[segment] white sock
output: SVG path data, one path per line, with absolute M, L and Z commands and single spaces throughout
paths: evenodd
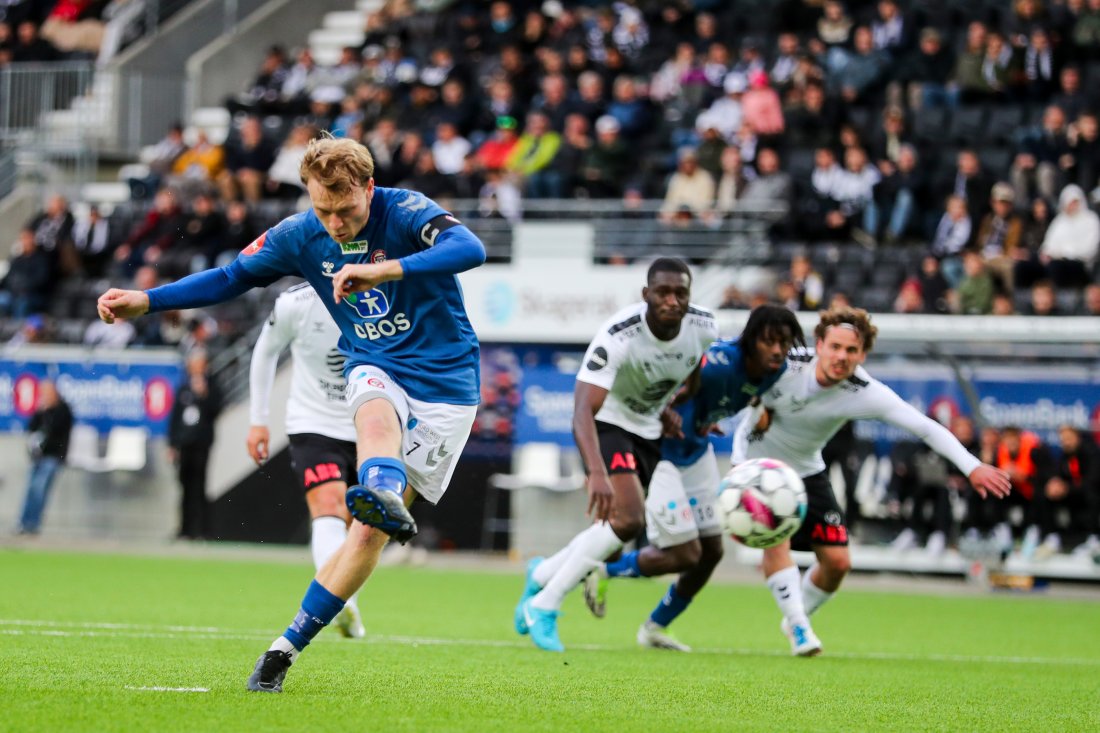
M 279 636 L 272 644 L 269 648 L 269 652 L 276 650 L 285 652 L 289 654 L 292 662 L 295 661 L 300 652 L 293 645 L 285 636 Z
M 347 536 L 347 527 L 345 522 L 342 518 L 334 516 L 321 516 L 312 520 L 311 533 L 311 552 L 316 569 L 320 569 L 344 542 Z M 356 605 L 357 593 L 348 599 L 346 603 Z
M 532 606 L 546 610 L 556 610 L 560 607 L 565 595 L 578 585 L 593 569 L 614 552 L 622 548 L 623 544 L 607 522 L 601 522 L 593 525 L 577 536 L 572 543 L 573 550 L 559 569 L 531 601 Z
M 799 571 L 797 566 L 793 565 L 776 572 L 766 578 L 766 583 L 774 598 L 781 612 L 792 625 L 809 623 L 803 601 Z
M 811 615 L 829 600 L 834 594 L 823 590 L 816 585 L 812 580 L 812 575 L 818 567 L 816 561 L 806 572 L 802 581 L 802 593 L 806 614 Z
M 544 588 L 549 581 L 561 568 L 577 544 L 579 539 L 584 533 L 583 531 L 577 535 L 564 547 L 553 555 L 543 560 L 537 567 L 532 575 L 533 580 Z

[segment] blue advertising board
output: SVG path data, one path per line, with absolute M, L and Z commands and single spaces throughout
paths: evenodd
M 113 426 L 144 427 L 154 436 L 165 436 L 177 385 L 184 371 L 178 356 L 158 357 L 151 354 L 145 359 L 128 355 L 125 360 L 111 361 L 106 354 L 54 351 L 47 353 L 19 353 L 0 358 L 0 430 L 7 432 L 22 432 L 30 415 L 38 408 L 40 382 L 45 379 L 53 380 L 62 396 L 72 409 L 77 422 L 93 426 L 100 432 L 108 432 Z

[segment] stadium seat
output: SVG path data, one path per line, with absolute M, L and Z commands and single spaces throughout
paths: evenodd
M 1025 109 L 1021 106 L 1013 105 L 1011 106 L 995 106 L 991 108 L 985 136 L 987 141 L 1003 145 L 1015 144 L 1018 140 L 1025 118 Z
M 1011 165 L 1014 155 L 1014 151 L 1007 147 L 983 147 L 978 150 L 978 156 L 983 169 L 992 173 L 1000 177 L 1006 176 Z
M 147 431 L 141 427 L 133 427 L 117 426 L 112 428 L 108 435 L 105 462 L 106 470 L 139 471 L 145 467 L 147 460 Z
M 66 458 L 68 464 L 75 468 L 93 472 L 102 472 L 106 470 L 107 463 L 105 459 L 100 453 L 100 444 L 99 433 L 93 426 L 77 423 L 72 429 L 70 436 L 69 448 Z
M 889 288 L 896 290 L 906 275 L 906 271 L 904 265 L 894 262 L 888 262 L 879 260 L 875 262 L 871 269 L 870 278 L 872 286 Z
M 958 107 L 953 113 L 948 131 L 948 136 L 952 141 L 965 145 L 971 145 L 985 137 L 986 113 L 985 107 L 980 105 L 971 105 Z
M 949 122 L 947 108 L 925 108 L 913 117 L 913 134 L 918 143 L 927 144 L 939 144 L 943 142 L 944 132 Z
M 537 488 L 554 492 L 569 492 L 581 488 L 584 483 L 583 472 L 567 457 L 557 443 L 534 442 L 517 447 L 513 454 L 513 474 L 493 474 L 489 480 L 489 489 L 493 494 L 492 498 L 486 496 L 481 546 L 485 549 L 492 549 L 495 534 L 511 531 L 511 519 L 499 517 L 502 499 L 506 492 L 527 488 Z M 570 464 L 564 472 L 562 465 L 566 463 Z

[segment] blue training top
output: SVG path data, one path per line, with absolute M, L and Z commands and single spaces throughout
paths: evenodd
M 682 468 L 691 465 L 704 455 L 709 444 L 709 435 L 698 435 L 699 429 L 733 415 L 747 406 L 753 397 L 764 392 L 774 384 L 786 369 L 786 363 L 777 371 L 758 381 L 751 381 L 745 371 L 745 357 L 738 339 L 715 341 L 704 355 L 701 364 L 699 389 L 691 399 L 675 408 L 682 418 L 682 430 L 685 437 L 681 439 L 666 438 L 662 440 L 662 458 Z
M 341 332 L 339 347 L 346 358 L 346 372 L 359 365 L 373 365 L 385 371 L 414 399 L 430 402 L 469 405 L 480 402 L 479 343 L 467 317 L 456 273 L 481 265 L 486 257 L 483 245 L 475 235 L 432 200 L 415 191 L 375 187 L 368 222 L 351 243 L 337 243 L 328 234 L 312 209 L 286 218 L 244 249 L 231 265 L 189 276 L 177 282 L 149 290 L 150 312 L 207 305 L 230 299 L 252 287 L 268 285 L 284 276 L 302 276 L 316 289 Z M 335 304 L 331 278 L 346 264 L 376 263 L 400 258 L 404 279 L 382 283 L 369 291 L 354 293 Z

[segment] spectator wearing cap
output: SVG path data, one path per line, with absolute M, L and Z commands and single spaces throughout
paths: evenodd
M 1026 256 L 1021 247 L 1021 238 L 1023 231 L 1023 220 L 1014 210 L 1015 193 L 1011 186 L 1003 181 L 992 186 L 990 201 L 991 211 L 984 216 L 980 222 L 974 246 L 983 255 L 990 270 L 998 278 L 1005 289 L 1011 292 L 1014 286 L 1013 272 L 1016 262 L 1022 256 Z
M 627 174 L 631 167 L 631 152 L 620 135 L 620 122 L 614 117 L 605 114 L 596 121 L 596 140 L 585 155 L 581 170 L 581 185 L 591 198 L 620 198 Z
M 1040 250 L 1040 256 L 1046 264 L 1049 276 L 1057 287 L 1082 287 L 1091 281 L 1090 273 L 1096 262 L 1100 245 L 1100 217 L 1088 207 L 1084 192 L 1078 185 L 1070 184 L 1064 188 L 1059 197 L 1059 213 L 1051 222 Z
M 496 171 L 504 169 L 510 156 L 515 149 L 519 138 L 517 120 L 509 116 L 502 116 L 496 119 L 496 131 L 477 149 L 477 157 L 484 169 L 488 171 Z
M 531 198 L 549 198 L 553 185 L 548 185 L 544 175 L 560 148 L 562 140 L 561 135 L 550 129 L 548 117 L 538 112 L 528 114 L 526 126 L 506 160 L 505 167 L 508 171 L 519 175 L 525 182 L 525 191 Z
M 743 75 L 730 72 L 723 82 L 724 95 L 711 104 L 706 113 L 713 124 L 717 125 L 722 137 L 728 140 L 732 139 L 741 126 L 743 111 L 741 99 L 747 88 L 747 80 Z
M 711 212 L 715 198 L 715 182 L 711 174 L 699 167 L 696 151 L 692 148 L 684 147 L 678 153 L 678 163 L 676 172 L 670 177 L 660 212 L 661 220 L 670 222 L 682 208 L 686 207 L 697 217 L 704 218 Z
M 947 103 L 948 95 L 946 85 L 954 67 L 954 58 L 952 52 L 945 46 L 940 32 L 935 28 L 927 27 L 921 30 L 917 47 L 901 58 L 896 68 L 894 76 L 896 82 L 907 86 L 906 96 L 910 108 L 916 110 L 926 107 L 942 106 Z
M 777 91 L 770 86 L 767 73 L 761 69 L 749 72 L 748 79 L 749 87 L 741 99 L 741 104 L 743 121 L 748 122 L 758 135 L 768 138 L 780 135 L 784 132 L 784 120 L 781 101 Z

